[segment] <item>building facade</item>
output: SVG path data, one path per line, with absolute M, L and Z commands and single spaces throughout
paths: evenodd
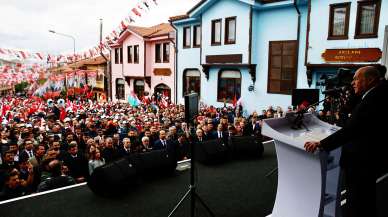
M 175 87 L 175 34 L 174 30 L 170 24 L 164 23 L 151 27 L 143 27 L 129 26 L 128 29 L 121 33 L 117 43 L 112 45 L 111 55 L 112 59 L 111 67 L 112 79 L 112 97 L 113 101 L 121 100 L 122 101 L 127 101 L 128 97 L 135 93 L 140 100 L 146 94 L 160 93 L 171 98 L 174 103 Z
M 359 68 L 366 65 L 383 64 L 387 65 L 388 18 L 388 2 L 384 0 L 370 1 L 361 1 L 351 0 L 347 1 L 339 0 L 330 0 L 326 1 L 312 0 L 309 5 L 310 10 L 309 14 L 309 30 L 307 33 L 307 50 L 305 59 L 311 87 L 323 90 L 329 85 L 327 81 L 339 74 L 339 69 L 349 71 L 348 75 L 343 74 L 341 83 L 349 83 L 353 72 Z
M 170 18 L 170 21 L 177 30 L 177 102 L 183 103 L 183 96 L 187 93 L 194 91 L 199 93 L 202 102 L 209 105 L 222 106 L 226 103 L 231 103 L 239 99 L 246 112 L 258 111 L 271 105 L 285 108 L 291 104 L 291 93 L 293 88 L 307 88 L 307 82 L 306 69 L 304 65 L 304 60 L 308 11 L 308 2 L 303 0 L 297 1 L 263 1 L 217 0 L 202 1 L 184 15 Z

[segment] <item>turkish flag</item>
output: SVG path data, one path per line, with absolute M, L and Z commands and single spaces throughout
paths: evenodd
M 135 8 L 134 7 L 131 11 L 136 15 L 140 17 L 141 17 L 141 13 Z
M 60 110 L 60 118 L 59 116 L 60 121 L 62 121 L 66 118 L 67 112 L 66 114 L 65 108 L 61 107 Z

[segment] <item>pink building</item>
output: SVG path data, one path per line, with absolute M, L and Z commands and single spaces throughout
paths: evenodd
M 171 25 L 166 23 L 163 23 L 158 25 L 150 27 L 145 27 L 129 26 L 128 29 L 122 32 L 116 44 L 111 45 L 112 50 L 111 57 L 112 62 L 111 66 L 112 78 L 112 95 L 113 101 L 121 100 L 126 101 L 132 92 L 136 93 L 140 100 L 146 91 L 151 95 L 156 92 L 166 94 L 175 102 L 175 52 L 175 32 Z

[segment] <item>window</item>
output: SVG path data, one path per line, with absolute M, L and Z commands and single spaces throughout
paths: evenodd
M 134 48 L 134 63 L 139 63 L 139 45 L 135 45 Z
M 217 98 L 219 102 L 224 102 L 224 100 L 229 103 L 233 102 L 234 98 L 239 99 L 241 94 L 241 75 L 240 71 L 236 70 L 222 70 L 224 71 L 220 71 L 219 75 L 218 86 L 218 93 Z
M 155 47 L 155 61 L 156 63 L 160 63 L 161 61 L 161 44 L 156 44 Z
M 212 32 L 211 39 L 211 45 L 221 45 L 221 19 L 217 19 L 212 21 L 212 25 L 211 34 Z
M 200 71 L 196 69 L 188 69 L 184 71 L 183 84 L 183 95 L 185 95 L 193 92 L 198 93 L 199 96 L 200 94 L 200 83 L 201 85 L 200 76 Z
M 348 39 L 349 20 L 350 8 L 350 3 L 343 3 L 339 4 L 334 4 L 330 5 L 330 9 L 329 28 L 329 33 L 328 38 L 329 40 Z
M 134 91 L 138 98 L 141 99 L 142 99 L 142 98 L 144 95 L 144 85 L 145 87 L 144 83 L 145 84 L 143 80 L 135 80 L 134 83 Z
M 119 54 L 120 56 L 119 48 L 115 48 L 115 64 L 119 64 Z
M 169 62 L 170 52 L 170 44 L 168 43 L 163 43 L 163 61 L 164 63 L 168 63 Z
M 236 17 L 230 17 L 225 19 L 225 44 L 235 44 L 236 42 Z
M 116 79 L 116 97 L 118 100 L 125 99 L 125 83 L 124 79 L 120 78 Z
M 123 49 L 121 46 L 120 51 L 120 64 L 124 63 L 123 62 Z
M 380 15 L 380 1 L 359 1 L 358 4 L 356 27 L 355 38 L 374 38 L 378 36 L 379 17 Z
M 292 89 L 296 88 L 297 62 L 297 41 L 270 41 L 269 48 L 269 57 L 268 88 L 268 93 L 291 94 Z
M 194 30 L 193 35 L 194 39 L 193 43 L 193 47 L 200 47 L 201 43 L 201 26 L 199 25 L 195 26 L 194 25 Z
M 132 63 L 132 46 L 127 46 L 127 59 L 128 63 Z
M 184 27 L 183 30 L 183 48 L 190 48 L 191 46 L 191 27 Z

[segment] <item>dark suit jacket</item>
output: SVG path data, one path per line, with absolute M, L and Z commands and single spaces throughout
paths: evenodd
M 168 147 L 164 147 L 161 140 L 160 139 L 156 141 L 155 142 L 152 148 L 154 149 L 152 150 L 159 150 L 167 148 Z M 166 140 L 166 146 L 167 146 L 172 143 L 168 140 Z
M 388 171 L 388 159 L 387 155 L 388 151 L 388 144 L 386 135 L 387 131 L 387 127 L 380 127 L 381 124 L 386 125 L 388 122 L 388 113 L 386 112 L 388 100 L 388 81 L 383 81 L 368 93 L 354 109 L 350 118 L 343 128 L 321 141 L 321 145 L 323 149 L 329 151 L 341 146 L 343 146 L 341 159 L 340 163 L 343 168 L 351 169 L 354 171 L 358 171 L 367 175 L 367 177 L 372 176 L 377 178 Z
M 70 174 L 74 179 L 76 179 L 80 177 L 88 177 L 89 173 L 88 165 L 88 161 L 83 154 L 79 152 L 77 155 L 78 156 L 74 158 L 68 153 L 65 154 L 63 160 L 66 166 L 67 165 L 68 166 Z
M 108 163 L 116 160 L 120 158 L 121 157 L 119 153 L 116 149 L 112 148 L 104 148 L 101 153 L 101 155 L 105 160 Z
M 256 136 L 260 134 L 261 130 L 260 126 L 257 122 L 254 127 L 253 127 L 252 123 L 247 124 L 244 128 L 243 133 L 244 136 L 250 136 L 254 135 Z
M 215 131 L 213 135 L 213 139 L 217 139 L 220 143 L 221 142 L 226 145 L 228 144 L 228 137 L 229 137 L 227 132 L 223 131 L 221 132 L 222 134 L 222 138 L 219 138 L 219 136 L 218 131 Z
M 153 150 L 160 150 L 165 149 L 169 152 L 168 153 L 172 155 L 174 159 L 177 159 L 177 152 L 178 154 L 177 147 L 177 143 L 172 141 L 173 140 L 166 140 L 166 146 L 163 146 L 161 140 L 157 140 L 154 145 L 152 149 Z
M 26 150 L 22 150 L 24 151 L 20 152 L 19 157 L 19 161 L 22 159 L 27 159 L 28 161 L 29 157 L 29 156 Z M 35 154 L 33 151 L 34 155 L 35 157 Z

